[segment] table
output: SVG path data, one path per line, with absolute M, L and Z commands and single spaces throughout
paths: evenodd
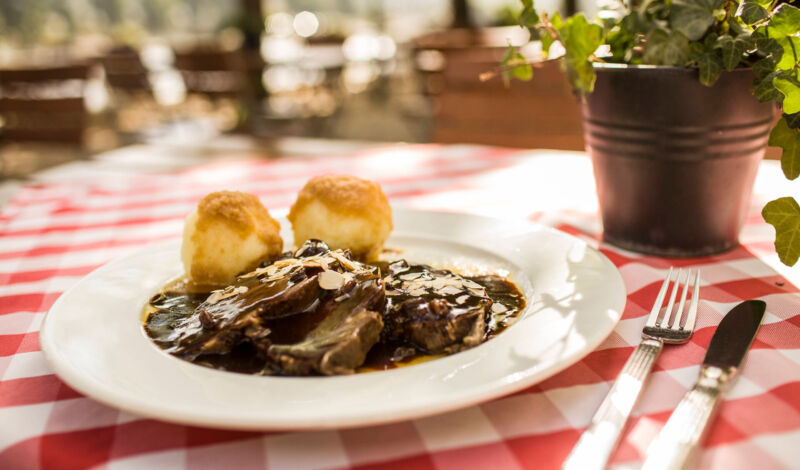
M 32 182 L 0 190 L 7 200 L 0 211 L 0 467 L 12 469 L 128 468 L 411 469 L 557 469 L 638 342 L 641 326 L 669 265 L 700 267 L 704 279 L 698 331 L 686 346 L 665 348 L 613 461 L 613 468 L 636 468 L 647 447 L 685 391 L 692 385 L 713 330 L 723 313 L 742 298 L 766 299 L 768 311 L 739 379 L 726 396 L 701 456 L 702 469 L 800 469 L 800 303 L 798 273 L 779 264 L 772 248 L 773 230 L 759 217 L 759 208 L 770 198 L 794 193 L 775 162 L 764 162 L 760 169 L 751 214 L 741 235 L 742 245 L 728 253 L 704 258 L 671 260 L 634 254 L 600 243 L 590 160 L 580 152 L 526 151 L 467 145 L 329 145 L 322 142 L 304 155 L 287 158 L 257 158 L 250 147 L 131 147 L 38 175 Z M 313 175 L 329 172 L 348 173 L 377 180 L 396 206 L 526 218 L 554 226 L 597 246 L 620 269 L 629 295 L 621 322 L 599 348 L 560 374 L 511 396 L 446 414 L 376 427 L 296 433 L 253 433 L 187 427 L 134 416 L 100 404 L 75 392 L 53 375 L 39 350 L 38 331 L 46 311 L 58 296 L 94 268 L 143 245 L 179 236 L 184 218 L 202 196 L 216 189 L 236 189 L 255 193 L 274 214 L 284 214 L 301 186 Z

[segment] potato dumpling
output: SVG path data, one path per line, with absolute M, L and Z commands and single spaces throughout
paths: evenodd
M 350 249 L 355 257 L 364 260 L 371 260 L 377 258 L 393 227 L 391 209 L 386 197 L 377 183 L 351 176 L 337 175 L 327 175 L 310 179 L 299 194 L 288 216 L 293 228 L 295 246 L 301 246 L 307 239 L 319 239 L 328 244 L 331 249 Z
M 240 192 L 222 191 L 209 194 L 201 200 L 196 210 L 187 217 L 184 228 L 181 254 L 186 274 L 195 283 L 216 285 L 229 283 L 235 280 L 236 275 L 254 268 L 262 261 L 279 255 L 283 247 L 279 223 L 271 217 L 267 210 L 254 195 Z

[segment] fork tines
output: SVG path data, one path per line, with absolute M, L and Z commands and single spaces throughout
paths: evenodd
M 669 271 L 654 303 L 646 324 L 646 328 L 652 328 L 693 331 L 697 314 L 699 293 L 700 276 L 699 269 L 692 275 L 692 270 L 686 270 L 685 276 L 682 269 L 676 271 L 674 281 L 672 277 L 674 268 L 670 267 Z M 692 293 L 687 315 L 683 326 L 680 326 L 690 285 L 690 278 L 692 286 Z M 660 315 L 665 297 L 671 283 L 673 284 L 670 294 L 668 304 L 664 310 L 664 314 Z M 673 309 L 678 290 L 683 283 L 682 293 L 677 307 L 673 314 Z

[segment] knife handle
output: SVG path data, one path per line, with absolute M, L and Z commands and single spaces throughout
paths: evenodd
M 718 367 L 709 366 L 702 369 L 700 378 L 691 391 L 686 393 L 656 438 L 648 448 L 647 458 L 641 470 L 675 470 L 687 468 L 693 457 L 695 451 L 702 440 L 707 430 L 718 405 L 719 399 L 725 385 L 731 378 L 733 371 L 726 371 Z
M 643 340 L 637 347 L 624 366 L 620 374 L 593 417 L 590 425 L 584 432 L 562 466 L 563 470 L 581 470 L 604 469 L 619 441 L 626 423 L 657 357 L 663 346 L 662 340 L 649 338 Z

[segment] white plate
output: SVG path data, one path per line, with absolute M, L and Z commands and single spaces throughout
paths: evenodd
M 472 349 L 437 360 L 393 370 L 337 377 L 261 377 L 220 371 L 196 365 L 165 354 L 146 337 L 140 320 L 143 305 L 166 281 L 182 273 L 179 257 L 179 240 L 144 249 L 97 269 L 60 297 L 48 312 L 41 333 L 41 343 L 49 365 L 71 387 L 101 402 L 139 415 L 194 425 L 241 429 L 313 429 L 369 425 L 409 419 L 464 407 L 517 391 L 551 376 L 579 360 L 599 345 L 619 320 L 627 297 L 620 274 L 607 258 L 578 239 L 552 229 L 521 221 L 503 221 L 468 215 L 395 210 L 395 231 L 387 246 L 404 250 L 409 259 L 482 266 L 506 270 L 525 294 L 529 305 L 515 324 L 494 339 Z M 284 240 L 291 240 L 288 229 Z

